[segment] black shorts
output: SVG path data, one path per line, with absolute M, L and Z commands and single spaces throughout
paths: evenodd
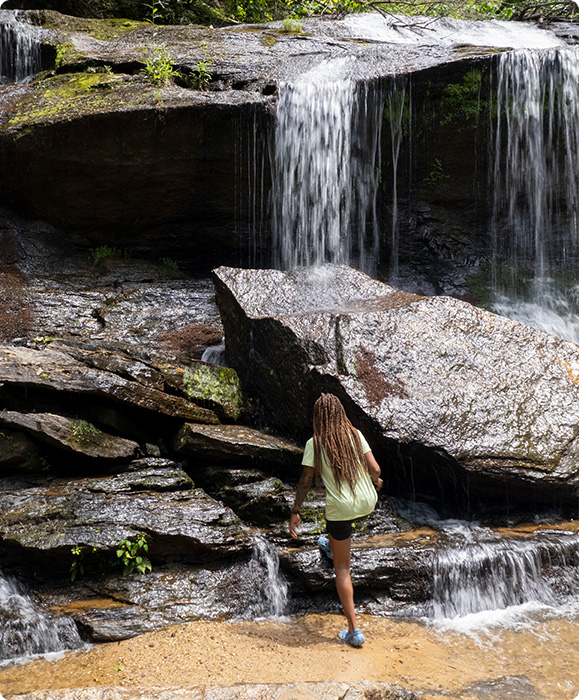
M 326 532 L 336 540 L 345 540 L 351 537 L 352 531 L 352 525 L 355 520 L 341 521 L 328 521 L 326 523 Z

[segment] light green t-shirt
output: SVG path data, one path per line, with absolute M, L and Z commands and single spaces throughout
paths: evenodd
M 355 485 L 355 497 L 348 483 L 343 483 L 340 489 L 335 481 L 332 470 L 322 449 L 321 460 L 321 477 L 326 489 L 326 507 L 325 511 L 326 519 L 332 521 L 343 521 L 356 519 L 370 514 L 374 509 L 378 496 L 369 474 L 365 468 L 361 466 L 358 479 Z M 313 438 L 309 438 L 306 444 L 301 465 L 314 467 L 314 449 Z M 364 454 L 372 450 L 361 432 L 358 430 Z

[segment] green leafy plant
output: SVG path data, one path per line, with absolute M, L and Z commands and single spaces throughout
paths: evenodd
M 179 267 L 177 262 L 173 259 L 168 257 L 163 257 L 161 260 L 162 264 L 166 267 L 172 272 L 176 275 L 183 275 Z
M 206 90 L 212 78 L 212 75 L 210 71 L 210 65 L 208 62 L 200 61 L 197 65 L 196 69 L 192 75 L 191 82 L 194 87 L 199 90 Z
M 283 27 L 282 31 L 285 33 L 302 33 L 302 25 L 301 21 L 295 20 L 289 18 L 283 19 Z
M 175 70 L 175 64 L 173 60 L 169 55 L 166 49 L 162 47 L 156 47 L 152 56 L 146 60 L 145 66 L 140 73 L 145 75 L 148 81 L 158 87 L 165 85 L 173 78 L 180 75 L 179 71 Z
M 125 258 L 129 257 L 127 249 L 123 249 L 113 246 L 103 245 L 94 249 L 90 249 L 89 251 L 93 264 L 96 265 L 102 260 L 108 258 Z
M 149 8 L 150 12 L 148 16 L 142 20 L 152 25 L 152 34 L 154 39 L 156 26 L 159 21 L 163 19 L 163 14 L 160 9 L 164 9 L 164 4 L 159 0 L 152 0 L 150 4 L 145 2 L 145 7 Z
M 118 543 L 116 553 L 124 567 L 123 571 L 123 575 L 129 575 L 135 572 L 144 574 L 152 571 L 152 565 L 150 561 L 147 557 L 141 555 L 148 552 L 148 545 L 145 536 L 141 535 L 134 541 L 126 539 L 122 540 Z
M 433 186 L 445 180 L 449 180 L 450 176 L 444 172 L 444 168 L 440 160 L 436 158 L 433 164 L 433 167 L 431 171 L 423 180 L 426 185 Z
M 101 431 L 92 424 L 86 421 L 80 419 L 73 422 L 70 436 L 67 439 L 67 441 L 73 441 L 81 445 L 90 445 L 98 442 L 102 435 Z
M 84 557 L 83 552 L 80 546 L 77 545 L 71 548 L 71 552 L 73 559 L 70 568 L 70 579 L 73 583 L 77 577 L 84 575 L 84 566 L 83 559 Z

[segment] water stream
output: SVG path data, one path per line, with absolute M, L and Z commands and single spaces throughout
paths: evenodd
M 75 624 L 70 618 L 51 616 L 39 607 L 26 591 L 22 584 L 12 577 L 6 577 L 0 573 L 0 662 L 8 660 L 13 661 L 19 658 L 27 658 L 34 655 L 45 654 L 80 648 L 83 644 Z
M 276 549 L 261 535 L 256 535 L 254 539 L 253 557 L 250 563 L 248 578 L 254 582 L 254 601 L 251 607 L 251 616 L 256 619 L 269 618 L 282 618 L 287 612 L 287 608 L 289 592 L 289 587 L 279 568 L 279 557 Z
M 25 81 L 49 66 L 51 51 L 43 42 L 47 31 L 19 20 L 18 13 L 13 11 L 0 9 L 0 84 L 19 82 Z
M 294 82 L 280 84 L 275 140 L 273 203 L 273 237 L 274 263 L 283 269 L 326 262 L 349 264 L 355 260 L 358 266 L 370 273 L 375 269 L 379 245 L 379 235 L 375 206 L 380 166 L 381 114 L 382 99 L 366 84 L 358 85 L 347 76 L 348 63 L 345 58 L 324 62 Z
M 506 46 L 530 45 L 535 48 L 501 52 L 488 99 L 492 131 L 487 155 L 488 173 L 476 171 L 474 181 L 484 179 L 491 202 L 488 248 L 491 264 L 492 310 L 574 342 L 579 342 L 579 311 L 577 279 L 579 256 L 579 53 L 552 35 L 532 27 L 522 28 L 522 34 L 503 23 L 455 23 L 445 20 L 432 25 L 433 39 L 447 45 L 456 40 L 458 30 L 472 33 L 472 42 Z M 275 137 L 273 204 L 273 264 L 284 269 L 327 262 L 350 264 L 374 276 L 381 264 L 388 269 L 388 282 L 398 287 L 401 234 L 399 207 L 399 163 L 412 161 L 410 127 L 412 77 L 395 77 L 386 83 L 356 82 L 352 79 L 352 59 L 325 61 L 291 83 L 281 83 Z M 347 23 L 363 36 L 385 41 L 424 42 L 421 32 L 408 32 L 376 17 L 349 17 Z M 381 125 L 385 114 L 389 130 L 389 190 L 380 191 L 382 178 Z M 376 211 L 380 196 L 388 202 L 390 221 Z M 481 118 L 477 127 L 484 143 L 489 125 Z M 411 204 L 406 220 L 417 218 Z
M 577 279 L 579 255 L 579 81 L 579 54 L 575 48 L 540 51 L 521 50 L 502 54 L 499 61 L 495 93 L 496 129 L 494 135 L 494 156 L 490 161 L 489 181 L 493 194 L 492 232 L 494 309 L 499 312 L 575 342 L 579 342 Z

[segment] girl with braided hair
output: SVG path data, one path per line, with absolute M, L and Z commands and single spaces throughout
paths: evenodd
M 330 551 L 328 555 L 333 558 L 337 591 L 348 623 L 348 629 L 341 631 L 338 636 L 352 646 L 359 647 L 365 642 L 365 637 L 357 625 L 350 571 L 350 559 L 352 522 L 373 512 L 377 499 L 377 492 L 382 486 L 381 471 L 364 436 L 350 422 L 339 399 L 331 394 L 321 394 L 314 406 L 313 423 L 314 435 L 306 444 L 302 462 L 303 470 L 298 486 L 290 520 L 290 535 L 296 539 L 300 520 L 299 510 L 310 488 L 314 476 L 323 481 L 326 491 L 326 506 L 325 511 Z M 324 550 L 324 543 L 320 541 L 320 547 Z

